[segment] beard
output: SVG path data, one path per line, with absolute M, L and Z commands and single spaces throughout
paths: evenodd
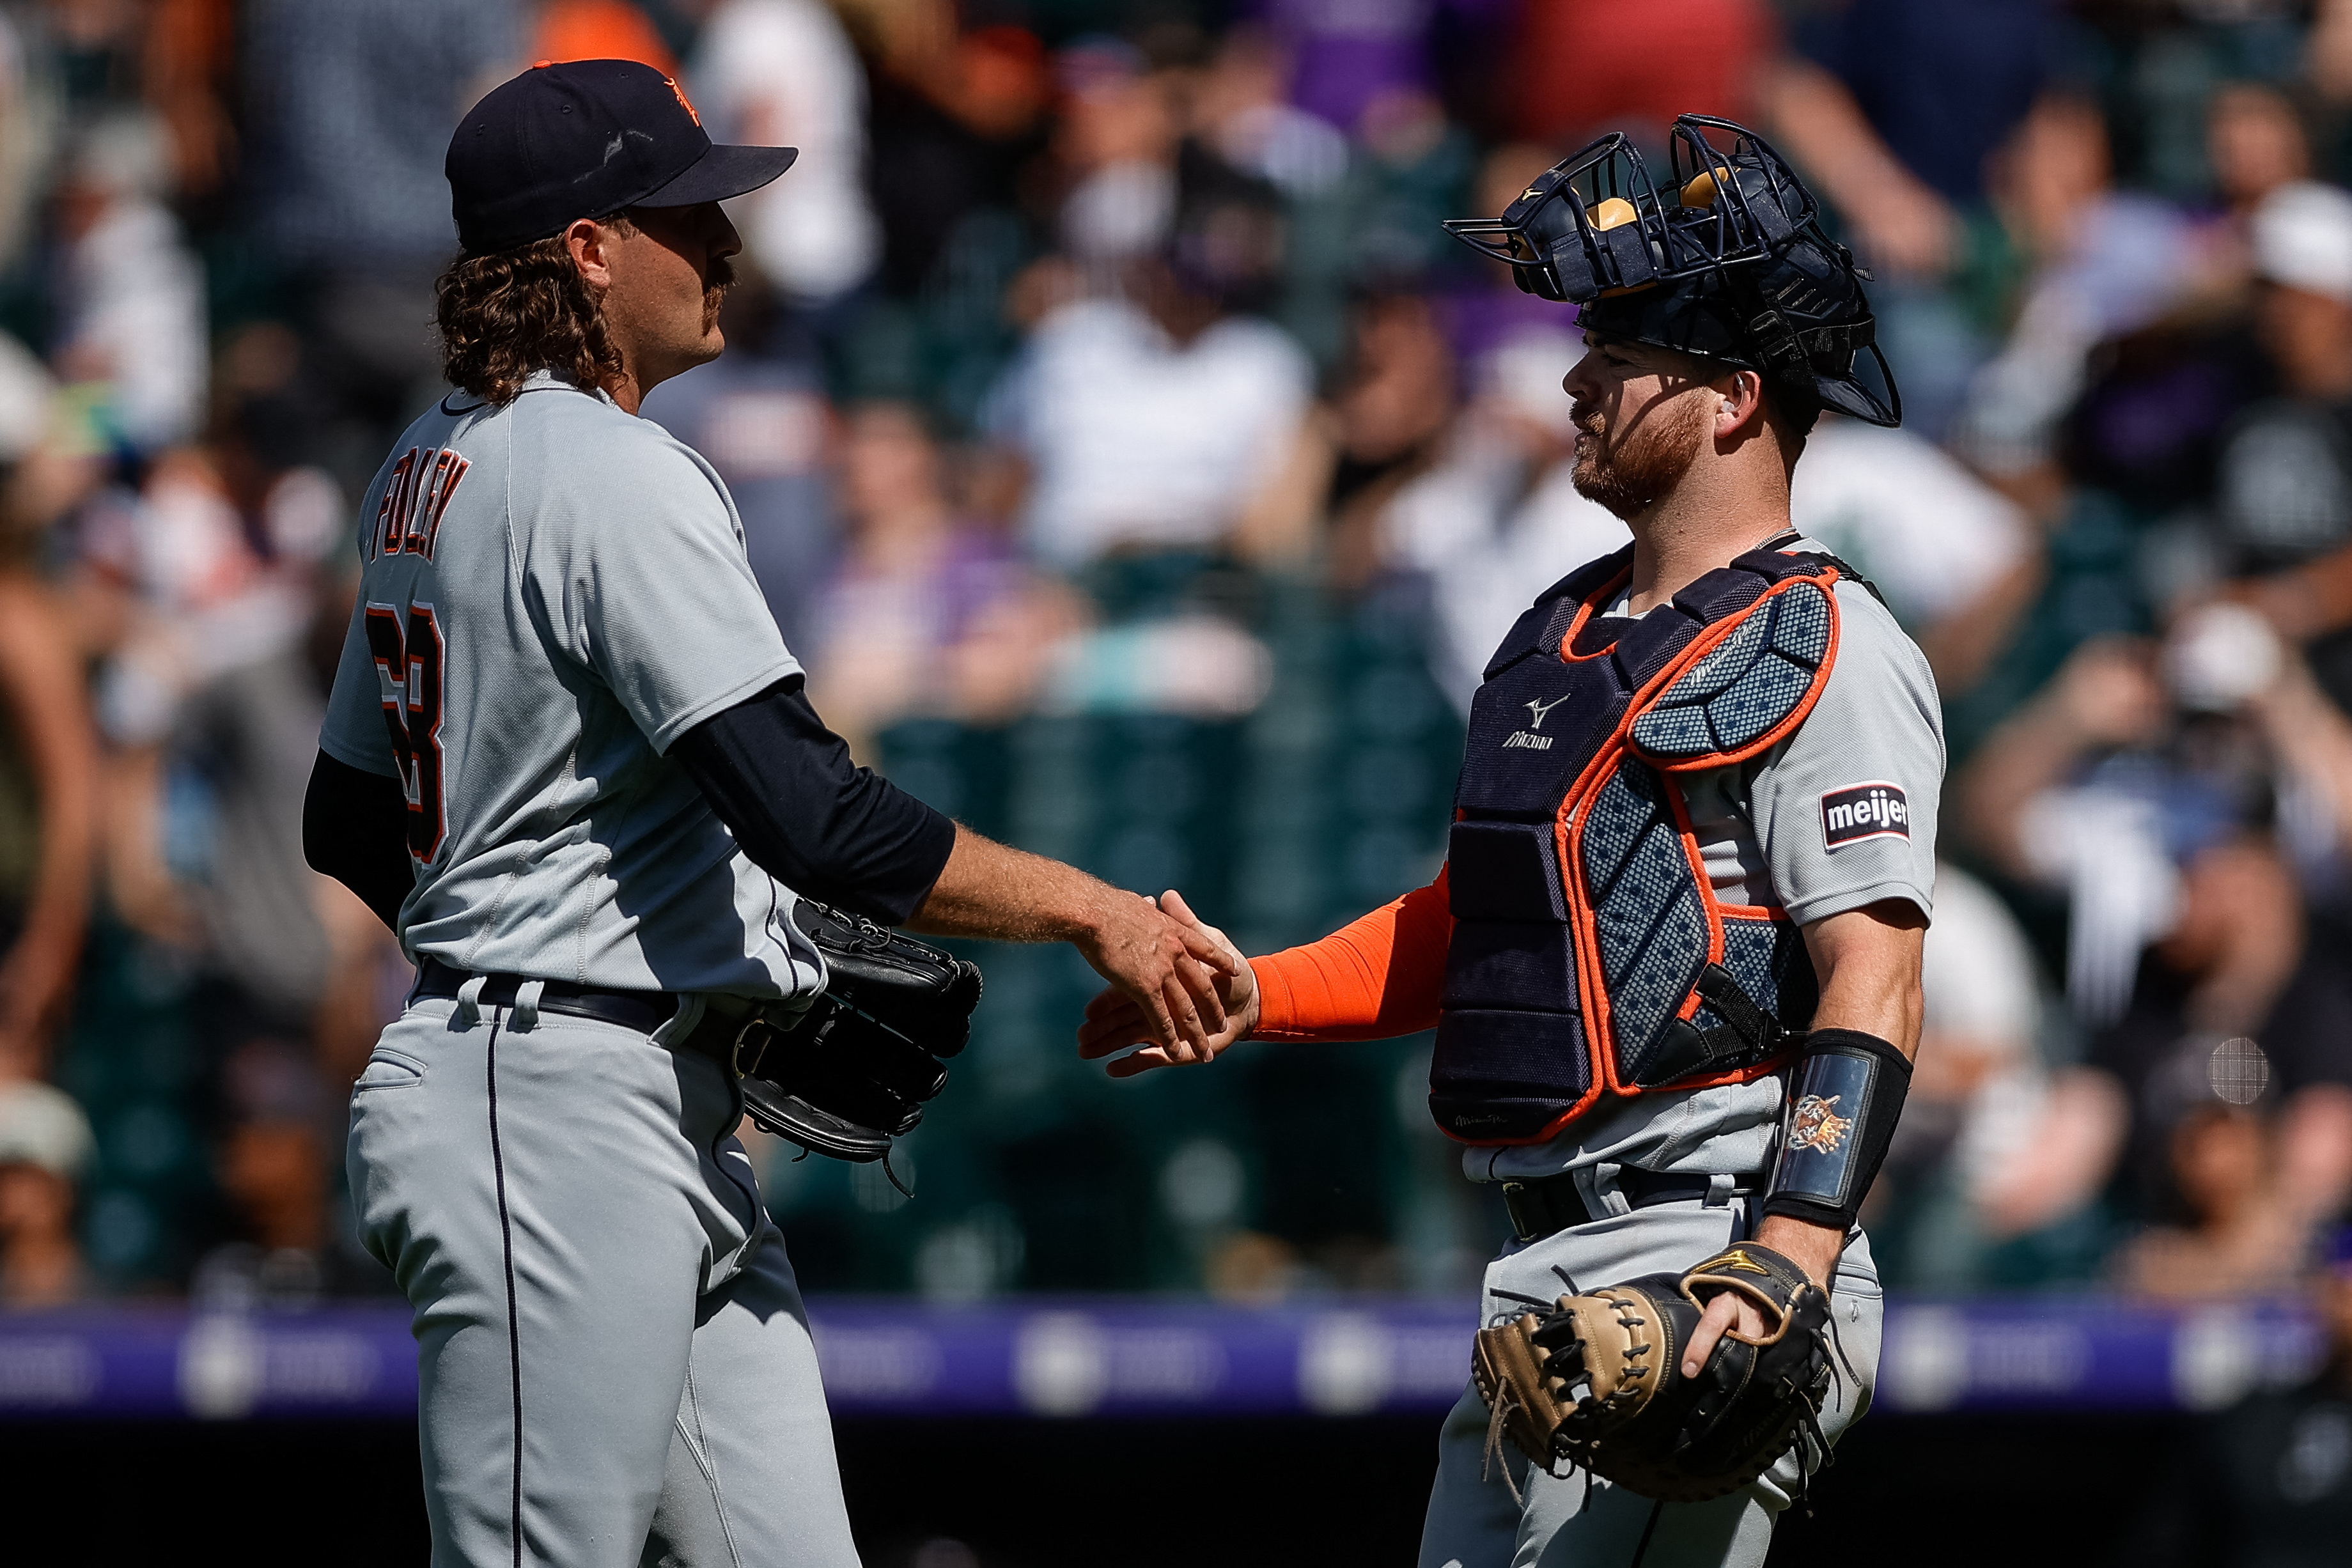
M 1705 434 L 1704 398 L 1686 398 L 1652 404 L 1646 416 L 1613 434 L 1598 411 L 1573 415 L 1580 435 L 1571 479 L 1576 490 L 1627 522 L 1674 487 L 1695 462 Z

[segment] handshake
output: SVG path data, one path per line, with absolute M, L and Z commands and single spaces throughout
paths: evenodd
M 948 1080 L 944 1061 L 962 1051 L 982 986 L 977 967 L 863 917 L 803 897 L 794 905 L 793 922 L 826 960 L 829 989 L 789 1019 L 752 1019 L 734 1038 L 730 1053 L 751 1119 L 760 1127 L 815 1153 L 856 1163 L 887 1160 L 897 1139 L 912 1131 Z M 1090 883 L 1082 915 L 1054 928 L 997 922 L 989 934 L 1037 938 L 1055 934 L 1072 942 L 1110 985 L 1089 1004 L 1079 1035 L 1081 1058 L 1094 1060 L 1140 1046 L 1108 1064 L 1110 1075 L 1126 1078 L 1160 1066 L 1207 1061 L 1255 1027 L 1259 1012 L 1254 972 L 1223 933 L 1201 922 L 1174 891 L 1155 901 Z M 927 910 L 934 926 L 961 924 L 955 911 Z
M 1111 955 L 1087 954 L 1098 971 L 1113 981 L 1090 1001 L 1077 1033 L 1079 1054 L 1085 1060 L 1112 1058 L 1106 1069 L 1111 1077 L 1127 1078 L 1163 1066 L 1207 1062 L 1251 1032 L 1259 1019 L 1260 1000 L 1252 967 L 1222 930 L 1202 922 L 1178 893 L 1171 890 L 1151 903 L 1160 911 L 1184 951 L 1170 955 L 1168 974 L 1139 972 L 1131 976 L 1104 960 Z

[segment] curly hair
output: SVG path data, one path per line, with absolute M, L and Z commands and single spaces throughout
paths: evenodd
M 543 369 L 583 388 L 595 388 L 622 373 L 623 358 L 607 335 L 599 298 L 582 277 L 562 235 L 525 246 L 481 256 L 460 256 L 436 282 L 436 320 L 442 340 L 445 376 L 451 383 L 496 406 L 511 402 L 529 376 Z M 604 226 L 625 232 L 629 225 L 625 216 L 599 220 Z

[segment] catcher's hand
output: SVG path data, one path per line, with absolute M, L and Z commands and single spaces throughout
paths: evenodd
M 1751 1482 L 1809 1432 L 1819 1445 L 1818 1415 L 1829 1382 L 1828 1298 L 1793 1262 L 1776 1251 L 1748 1241 L 1735 1245 L 1684 1274 L 1654 1274 L 1559 1301 L 1556 1312 L 1540 1317 L 1532 1312 L 1479 1333 L 1474 1354 L 1475 1384 L 1493 1412 L 1494 1430 L 1547 1469 L 1562 1459 L 1645 1497 L 1693 1502 L 1727 1494 Z M 1682 1359 L 1710 1300 L 1735 1291 L 1756 1308 L 1760 1333 L 1728 1332 L 1717 1343 L 1696 1376 L 1685 1372 Z
M 943 1061 L 963 1049 L 982 985 L 978 967 L 863 918 L 802 898 L 794 910 L 794 923 L 827 959 L 828 989 L 800 1016 L 785 1022 L 753 1021 L 739 1039 L 736 1060 L 748 1112 L 757 1126 L 815 1152 L 855 1163 L 887 1157 L 894 1141 L 920 1123 L 923 1103 L 938 1095 L 948 1075 Z

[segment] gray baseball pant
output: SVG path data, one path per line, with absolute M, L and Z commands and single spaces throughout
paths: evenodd
M 1506 1439 L 1498 1460 L 1486 1460 L 1489 1411 L 1473 1385 L 1449 1413 L 1441 1430 L 1439 1464 L 1420 1549 L 1419 1568 L 1629 1568 L 1649 1531 L 1642 1568 L 1758 1568 L 1765 1561 L 1774 1519 L 1800 1489 L 1796 1458 L 1790 1453 L 1747 1490 L 1709 1502 L 1662 1505 L 1576 1471 L 1562 1479 L 1536 1469 Z M 1482 1322 L 1492 1324 L 1529 1310 L 1542 1311 L 1571 1288 L 1589 1289 L 1694 1265 L 1748 1233 L 1745 1198 L 1711 1207 L 1696 1197 L 1604 1218 L 1507 1250 L 1486 1270 Z M 1845 1249 L 1832 1283 L 1832 1319 L 1837 1338 L 1832 1396 L 1821 1413 L 1822 1433 L 1832 1442 L 1867 1409 L 1876 1368 L 1885 1302 L 1865 1239 L 1857 1232 Z
M 408 1296 L 420 1352 L 420 1442 L 436 1568 L 631 1568 L 639 1563 L 696 1568 L 856 1568 L 826 1408 L 805 1313 L 781 1237 L 759 1199 L 753 1169 L 733 1133 L 742 1113 L 739 1091 L 718 1063 L 621 1027 L 531 1009 L 520 997 L 512 1009 L 419 998 L 383 1034 L 353 1092 L 349 1172 L 363 1238 Z M 690 1001 L 664 1033 L 692 1024 L 700 1004 Z

